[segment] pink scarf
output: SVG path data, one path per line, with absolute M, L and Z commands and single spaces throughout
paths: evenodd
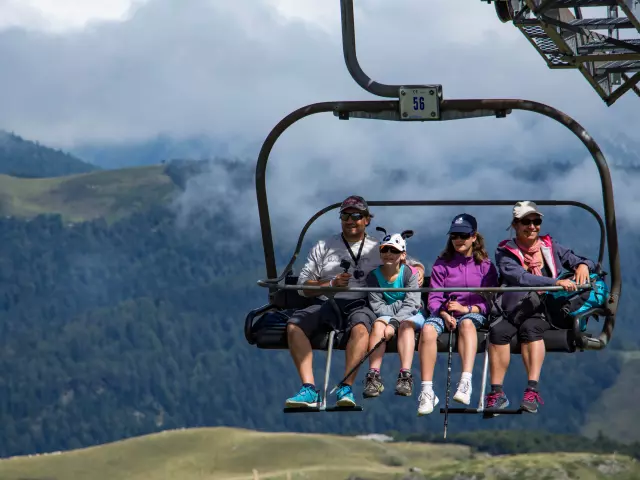
M 523 254 L 524 258 L 524 262 L 530 272 L 534 275 L 542 276 L 542 262 L 537 255 L 540 251 L 540 242 L 538 239 L 532 247 L 526 247 L 516 241 L 516 244 L 520 250 Z

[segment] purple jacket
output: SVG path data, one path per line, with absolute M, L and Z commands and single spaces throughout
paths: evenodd
M 475 263 L 473 257 L 466 257 L 457 253 L 449 263 L 441 258 L 437 259 L 433 266 L 430 281 L 430 288 L 473 287 L 498 287 L 498 277 L 496 268 L 490 260 L 486 259 L 479 265 Z M 480 310 L 481 314 L 486 315 L 489 305 L 486 299 L 480 293 L 468 292 L 447 293 L 443 292 L 429 292 L 427 308 L 432 316 L 438 316 L 443 305 L 451 295 L 457 295 L 457 301 L 464 306 L 476 305 Z M 456 312 L 456 316 L 463 315 Z

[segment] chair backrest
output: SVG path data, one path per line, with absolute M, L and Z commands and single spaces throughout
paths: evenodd
M 427 309 L 429 292 L 422 292 L 421 296 L 424 308 Z M 429 287 L 430 281 L 430 276 L 425 276 L 424 279 L 423 283 L 422 288 L 426 288 Z M 428 314 L 429 316 L 429 312 L 425 312 Z
M 313 304 L 313 299 L 311 298 L 301 296 L 298 291 L 290 290 L 279 290 L 274 294 L 273 305 L 280 309 L 303 309 Z M 297 285 L 298 276 L 289 276 L 285 278 L 285 285 Z

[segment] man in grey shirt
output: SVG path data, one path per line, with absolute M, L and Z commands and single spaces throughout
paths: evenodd
M 287 325 L 287 334 L 289 349 L 303 385 L 296 395 L 286 400 L 285 407 L 314 407 L 319 405 L 320 397 L 315 385 L 312 367 L 312 349 L 310 339 L 326 322 L 344 331 L 347 337 L 345 374 L 354 367 L 366 353 L 372 325 L 376 318 L 368 304 L 366 292 L 339 292 L 335 294 L 335 301 L 345 321 L 337 318 L 326 296 L 317 291 L 299 290 L 301 296 L 315 297 L 317 301 L 307 308 L 294 312 Z M 298 285 L 347 287 L 366 287 L 366 276 L 381 263 L 377 240 L 366 233 L 366 228 L 373 217 L 365 200 L 358 196 L 351 196 L 344 200 L 340 208 L 341 232 L 317 243 L 311 250 L 298 279 Z M 357 369 L 342 383 L 337 391 L 337 406 L 356 406 L 352 386 L 357 374 Z M 424 265 L 413 262 L 420 272 L 421 281 L 424 274 Z M 349 268 L 346 273 L 342 265 L 349 261 Z

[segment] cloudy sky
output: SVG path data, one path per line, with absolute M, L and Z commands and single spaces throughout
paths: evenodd
M 111 143 L 146 140 L 163 133 L 177 138 L 204 135 L 225 143 L 231 153 L 253 160 L 270 129 L 285 115 L 304 104 L 332 100 L 376 99 L 355 84 L 344 66 L 341 44 L 339 0 L 0 0 L 0 64 L 0 127 L 63 149 L 94 142 Z M 304 120 L 288 130 L 274 149 L 268 176 L 274 218 L 287 219 L 293 206 L 306 218 L 325 204 L 316 200 L 319 195 L 341 198 L 355 190 L 370 198 L 485 198 L 488 190 L 498 198 L 554 196 L 584 200 L 599 208 L 600 190 L 597 174 L 586 151 L 572 134 L 555 122 L 529 113 L 517 113 L 504 120 L 486 119 L 411 125 L 388 122 L 357 121 L 341 122 L 328 114 Z M 497 20 L 492 6 L 478 0 L 356 0 L 356 24 L 359 60 L 369 76 L 383 83 L 442 83 L 445 98 L 525 98 L 553 105 L 583 124 L 606 151 L 610 164 L 636 161 L 640 138 L 640 99 L 629 94 L 608 108 L 577 71 L 550 70 L 518 30 Z M 576 167 L 565 176 L 539 184 L 524 176 L 504 176 L 504 168 L 526 167 L 540 161 L 572 161 Z M 636 175 L 614 171 L 618 212 L 624 218 L 640 225 L 640 211 L 631 208 L 639 199 Z M 237 199 L 255 212 L 253 193 Z M 405 179 L 389 184 L 389 177 Z

